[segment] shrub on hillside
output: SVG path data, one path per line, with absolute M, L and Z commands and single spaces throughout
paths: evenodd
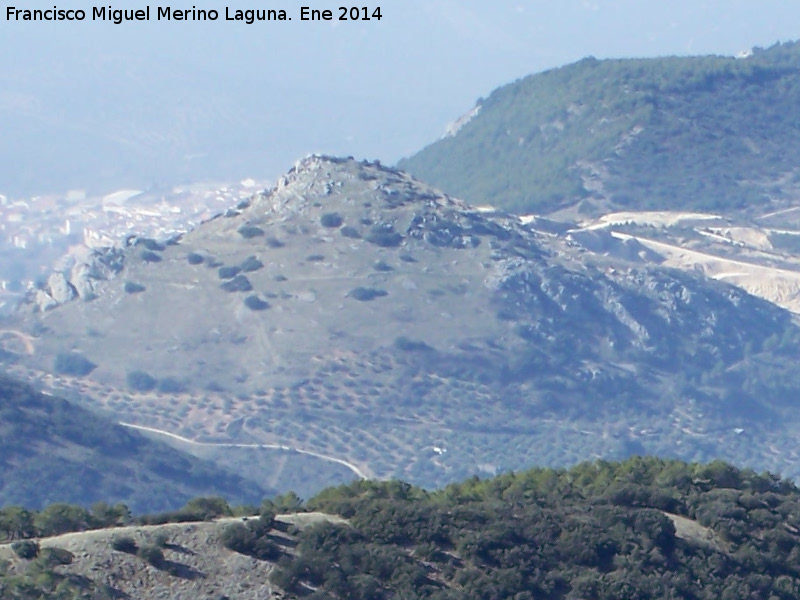
M 137 550 L 136 555 L 147 562 L 151 565 L 159 569 L 163 567 L 165 563 L 165 558 L 162 549 L 156 546 L 150 545 L 144 545 Z
M 14 553 L 20 558 L 30 560 L 38 556 L 40 549 L 39 543 L 32 540 L 21 540 L 23 541 L 14 542 L 11 546 Z
M 123 288 L 126 293 L 130 294 L 134 294 L 142 292 L 146 290 L 145 286 L 139 283 L 128 281 L 126 281 Z
M 395 231 L 391 225 L 376 225 L 371 228 L 369 233 L 364 238 L 369 242 L 382 247 L 399 247 L 403 240 L 403 236 L 399 233 Z
M 244 554 L 249 554 L 255 541 L 253 533 L 242 523 L 233 523 L 224 528 L 220 537 L 221 544 L 229 549 Z
M 192 252 L 187 255 L 187 262 L 191 265 L 198 265 L 204 263 L 204 257 L 197 253 Z
M 342 227 L 340 231 L 342 236 L 353 239 L 361 239 L 361 235 L 358 230 L 351 226 Z
M 57 374 L 75 376 L 79 377 L 88 375 L 98 366 L 79 354 L 71 353 L 59 353 L 56 357 L 54 363 L 54 369 Z
M 138 546 L 133 538 L 129 536 L 113 536 L 111 542 L 111 546 L 114 550 L 130 554 L 136 554 L 138 550 Z
M 226 500 L 220 497 L 213 496 L 211 497 L 197 497 L 190 500 L 187 503 L 181 510 L 182 511 L 195 514 L 201 517 L 202 520 L 208 520 L 220 517 L 232 516 L 232 511 Z
M 371 301 L 377 298 L 386 296 L 389 294 L 385 290 L 373 288 L 358 287 L 351 290 L 348 294 L 348 296 L 362 302 Z
M 253 290 L 252 285 L 246 276 L 240 274 L 232 279 L 221 284 L 220 288 L 227 292 L 247 292 Z
M 74 559 L 74 555 L 69 551 L 65 549 L 56 547 L 48 547 L 40 550 L 37 562 L 46 568 L 50 568 L 61 565 L 68 565 L 72 563 Z
M 223 531 L 220 537 L 221 543 L 230 550 L 262 560 L 277 560 L 281 554 L 280 548 L 269 537 L 270 525 L 258 519 L 242 523 L 234 523 L 227 526 Z
M 411 339 L 404 336 L 401 336 L 395 339 L 394 346 L 399 350 L 406 352 L 429 352 L 434 350 L 433 348 L 424 342 Z
M 238 229 L 238 233 L 244 237 L 245 239 L 249 239 L 265 235 L 265 231 L 258 227 L 250 225 L 243 225 Z
M 254 256 L 249 256 L 241 263 L 240 267 L 241 271 L 246 273 L 255 271 L 263 268 L 264 264 Z
M 329 213 L 323 214 L 320 220 L 322 226 L 329 228 L 338 228 L 343 224 L 344 220 L 338 213 L 332 212 L 334 213 Z
M 145 250 L 141 252 L 141 256 L 142 260 L 149 263 L 153 263 L 160 262 L 163 258 L 157 253 L 149 250 Z
M 244 302 L 246 306 L 250 309 L 254 311 L 261 311 L 270 308 L 270 304 L 266 301 L 262 299 L 257 295 L 253 294 L 245 298 Z
M 218 269 L 218 275 L 220 279 L 232 279 L 241 272 L 241 268 L 237 266 L 223 266 Z
M 137 370 L 128 373 L 126 377 L 127 386 L 132 390 L 138 392 L 145 392 L 152 391 L 158 383 L 156 379 L 144 371 Z

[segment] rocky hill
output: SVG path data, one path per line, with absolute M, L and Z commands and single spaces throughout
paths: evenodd
M 269 577 L 274 568 L 273 563 L 232 551 L 224 546 L 221 537 L 226 527 L 242 522 L 242 518 L 226 518 L 214 521 L 149 525 L 133 525 L 64 534 L 40 539 L 39 556 L 28 559 L 21 558 L 13 551 L 11 542 L 0 546 L 0 563 L 5 563 L 4 576 L 0 576 L 0 597 L 11 592 L 21 579 L 28 578 L 28 596 L 17 595 L 12 597 L 36 598 L 36 576 L 43 570 L 50 570 L 52 580 L 76 594 L 76 598 L 136 598 L 140 599 L 213 597 L 243 600 L 262 600 L 285 597 L 281 590 L 271 583 Z M 284 529 L 294 519 L 284 518 L 275 525 Z M 39 575 L 37 583 L 45 594 L 50 591 Z M 272 535 L 276 537 L 283 535 L 278 528 Z M 289 544 L 293 537 L 286 535 L 283 539 Z
M 67 502 L 87 506 L 96 502 L 124 503 L 137 512 L 173 509 L 195 496 L 223 494 L 239 502 L 258 502 L 272 491 L 177 450 L 161 442 L 151 440 L 108 419 L 57 397 L 37 393 L 30 387 L 0 374 L 0 505 L 20 504 L 33 508 L 56 502 Z
M 800 385 L 793 362 L 800 338 L 788 312 L 724 283 L 657 264 L 664 258 L 636 239 L 621 239 L 605 231 L 576 235 L 569 224 L 478 210 L 390 168 L 344 159 L 311 156 L 297 164 L 272 190 L 179 238 L 163 241 L 131 237 L 127 246 L 96 255 L 94 263 L 51 278 L 9 328 L 23 337 L 4 340 L 18 372 L 110 411 L 118 420 L 157 432 L 192 451 L 213 450 L 244 475 L 280 488 L 294 461 L 303 459 L 308 489 L 360 476 L 397 477 L 433 487 L 472 474 L 518 469 L 532 463 L 569 464 L 592 456 L 619 457 L 646 452 L 688 458 L 721 456 L 795 475 L 794 414 L 790 401 Z
M 693 210 L 726 212 L 796 200 L 799 192 L 800 121 L 794 108 L 800 100 L 800 46 L 790 43 L 756 51 L 744 58 L 711 56 L 677 58 L 606 60 L 585 59 L 577 63 L 524 78 L 494 91 L 445 137 L 399 164 L 400 168 L 474 204 L 490 204 L 517 212 L 545 214 L 572 207 L 587 215 L 620 210 Z

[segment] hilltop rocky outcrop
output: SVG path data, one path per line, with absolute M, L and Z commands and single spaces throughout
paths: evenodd
M 32 292 L 32 296 L 29 300 L 34 309 L 44 312 L 77 299 L 91 302 L 95 297 L 95 289 L 101 281 L 106 281 L 122 269 L 124 260 L 124 253 L 122 248 L 116 247 L 105 248 L 92 250 L 87 260 L 79 262 L 68 272 L 54 272 L 48 278 L 44 286 Z

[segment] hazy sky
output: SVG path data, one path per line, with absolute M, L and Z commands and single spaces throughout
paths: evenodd
M 448 123 L 472 107 L 476 99 L 517 78 L 593 55 L 597 58 L 697 54 L 734 54 L 752 47 L 800 38 L 800 2 L 786 0 L 646 2 L 642 0 L 483 1 L 473 0 L 391 0 L 381 3 L 381 21 L 313 23 L 299 21 L 299 3 L 271 2 L 266 6 L 288 10 L 292 23 L 237 24 L 224 21 L 225 2 L 198 1 L 194 5 L 219 9 L 222 19 L 214 23 L 16 23 L 5 20 L 8 1 L 0 7 L 0 49 L 6 63 L 12 64 L 0 78 L 6 94 L 0 94 L 0 110 L 12 103 L 18 88 L 39 103 L 39 111 L 67 120 L 74 114 L 97 115 L 124 96 L 127 105 L 125 118 L 134 123 L 138 114 L 171 107 L 176 110 L 207 97 L 224 96 L 231 103 L 262 113 L 257 132 L 240 121 L 231 122 L 229 143 L 235 143 L 237 134 L 264 139 L 263 171 L 251 175 L 270 179 L 308 152 L 347 154 L 393 162 L 439 137 Z M 87 3 L 60 4 L 54 0 L 34 6 L 90 9 Z M 265 7 L 264 2 L 230 3 L 230 10 Z M 148 6 L 145 0 L 112 8 L 137 8 Z M 311 7 L 336 9 L 337 3 L 321 2 Z M 101 63 L 101 81 L 88 80 L 96 70 Z M 192 8 L 189 2 L 172 8 Z

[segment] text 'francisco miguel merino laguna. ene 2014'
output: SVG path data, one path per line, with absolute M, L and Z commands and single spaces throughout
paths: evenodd
M 94 21 L 107 21 L 120 24 L 126 21 L 150 21 L 152 16 L 159 21 L 218 21 L 221 17 L 221 12 L 214 9 L 174 9 L 168 6 L 157 6 L 152 11 L 150 6 L 137 9 L 115 9 L 111 6 L 95 7 L 86 10 L 80 9 L 62 9 L 55 6 L 51 9 L 28 9 L 9 6 L 6 10 L 6 21 L 84 21 L 88 19 Z M 280 21 L 291 20 L 284 9 L 250 9 L 246 10 L 225 8 L 222 14 L 225 21 L 237 21 L 251 24 L 257 21 Z

